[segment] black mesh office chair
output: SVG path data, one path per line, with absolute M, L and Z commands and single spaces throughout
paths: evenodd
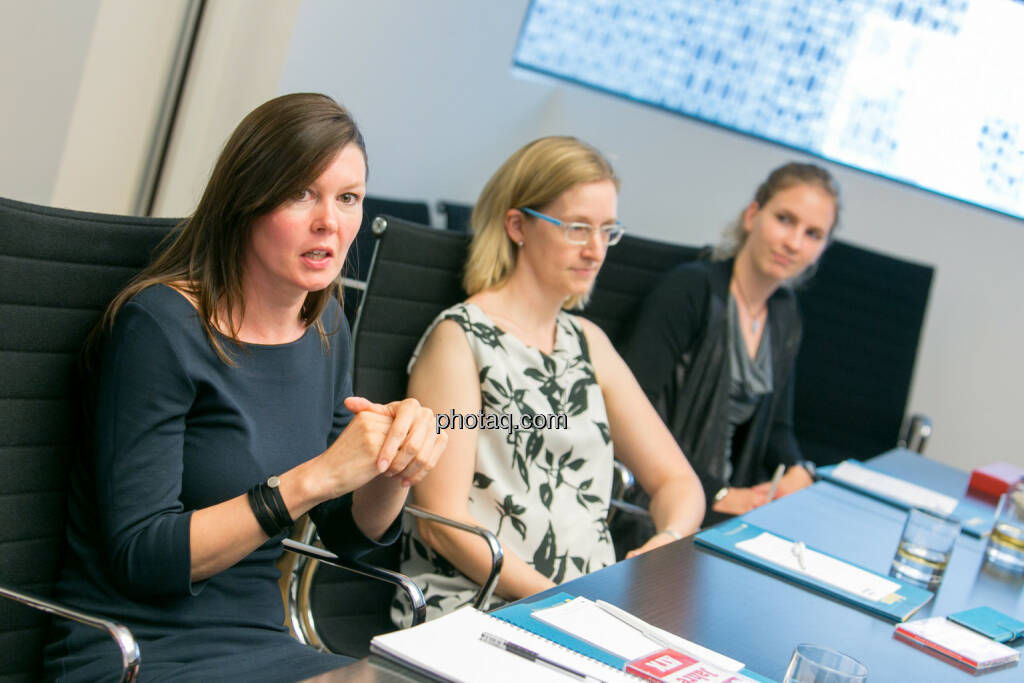
M 601 327 L 618 348 L 631 322 L 647 295 L 668 271 L 685 262 L 695 259 L 701 252 L 701 248 L 664 242 L 626 234 L 618 244 L 610 248 L 598 276 L 590 301 L 582 314 Z
M 64 535 L 69 463 L 74 454 L 78 400 L 74 381 L 78 357 L 83 341 L 117 291 L 148 262 L 153 251 L 177 220 L 113 216 L 48 208 L 0 198 L 0 348 L 0 500 L 0 598 L 0 628 L 0 682 L 38 681 L 48 613 L 79 620 L 109 632 L 122 649 L 123 680 L 134 680 L 138 667 L 138 652 L 129 631 L 113 622 L 67 609 L 50 600 L 60 566 Z M 425 610 L 421 591 L 405 577 L 381 571 L 378 575 L 407 588 L 421 621 Z M 303 551 L 299 544 L 288 541 L 289 546 Z M 306 552 L 324 553 L 307 547 Z M 360 566 L 359 571 L 377 572 Z M 336 560 L 329 552 L 324 559 Z
M 420 337 L 437 314 L 466 297 L 459 281 L 468 242 L 467 235 L 428 227 L 390 216 L 377 216 L 371 226 L 376 243 L 363 300 L 356 321 L 353 340 L 353 393 L 381 403 L 404 399 L 408 380 L 406 366 Z M 293 623 L 303 641 L 352 656 L 365 656 L 371 636 L 393 629 L 388 613 L 395 590 L 367 583 L 354 575 L 300 559 L 292 573 L 292 592 L 298 614 Z M 491 532 L 443 518 L 408 504 L 405 513 L 434 520 L 481 536 L 492 554 L 491 574 L 478 592 L 473 604 L 479 608 L 487 604 L 497 582 L 503 560 L 501 545 Z M 400 549 L 397 545 L 373 552 L 366 558 L 377 566 L 398 569 Z
M 346 259 L 343 283 L 344 310 L 351 326 L 354 327 L 355 319 L 367 281 L 376 241 L 371 228 L 373 219 L 379 215 L 395 216 L 414 223 L 430 224 L 429 206 L 426 202 L 390 199 L 368 196 L 363 200 L 363 216 L 359 231 Z
M 869 458 L 898 444 L 922 452 L 932 425 L 925 415 L 904 416 L 934 269 L 838 241 L 825 250 L 815 277 L 797 292 L 804 320 L 804 337 L 796 368 L 794 419 L 797 436 L 805 457 L 819 464 L 831 464 L 850 457 Z
M 439 212 L 445 215 L 445 229 L 452 231 L 466 233 L 471 232 L 471 216 L 474 205 L 442 200 L 437 203 L 437 208 Z

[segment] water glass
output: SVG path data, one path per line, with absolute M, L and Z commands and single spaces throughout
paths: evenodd
M 867 680 L 868 670 L 863 664 L 845 654 L 826 647 L 812 644 L 800 644 L 795 648 L 782 683 L 863 683 Z
M 996 510 L 995 521 L 986 551 L 986 558 L 993 563 L 1010 570 L 1024 572 L 1024 479 L 1016 484 L 1001 496 Z
M 956 541 L 960 533 L 960 523 L 954 519 L 921 509 L 914 508 L 909 511 L 897 549 L 893 558 L 890 575 L 933 589 L 941 583 Z

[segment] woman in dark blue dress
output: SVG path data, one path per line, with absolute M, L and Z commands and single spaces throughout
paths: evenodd
M 338 300 L 341 267 L 361 221 L 366 172 L 365 144 L 350 114 L 327 96 L 302 94 L 274 98 L 247 115 L 226 144 L 194 216 L 186 220 L 157 259 L 112 302 L 99 329 L 89 375 L 85 447 L 72 472 L 66 557 L 56 596 L 69 605 L 125 623 L 140 642 L 140 680 L 298 680 L 345 664 L 348 659 L 319 653 L 294 641 L 285 630 L 275 562 L 292 521 L 308 510 L 328 548 L 352 556 L 394 540 L 407 490 L 433 467 L 446 441 L 434 435 L 433 414 L 411 399 L 385 406 L 352 396 L 349 372 L 350 334 Z M 46 653 L 46 676 L 63 681 L 114 680 L 120 671 L 119 655 L 104 634 L 68 621 L 58 621 Z

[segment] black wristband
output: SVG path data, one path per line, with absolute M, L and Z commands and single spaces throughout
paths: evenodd
M 249 503 L 255 517 L 261 528 L 268 537 L 272 538 L 276 536 L 281 530 L 269 508 L 267 508 L 260 493 L 260 488 L 266 486 L 266 483 L 261 483 L 248 490 L 247 494 Z
M 277 476 L 273 476 L 268 479 L 266 483 L 260 485 L 259 491 L 263 498 L 265 504 L 271 512 L 280 530 L 281 529 L 289 529 L 294 526 L 294 522 L 291 517 L 279 489 L 280 480 Z

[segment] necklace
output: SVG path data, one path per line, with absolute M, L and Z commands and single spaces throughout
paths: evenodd
M 751 330 L 753 334 L 757 334 L 760 330 L 761 326 L 760 316 L 766 312 L 767 302 L 762 306 L 761 310 L 755 314 L 751 311 L 746 294 L 738 277 L 732 277 L 736 285 L 737 292 L 740 296 L 738 300 L 751 319 Z

